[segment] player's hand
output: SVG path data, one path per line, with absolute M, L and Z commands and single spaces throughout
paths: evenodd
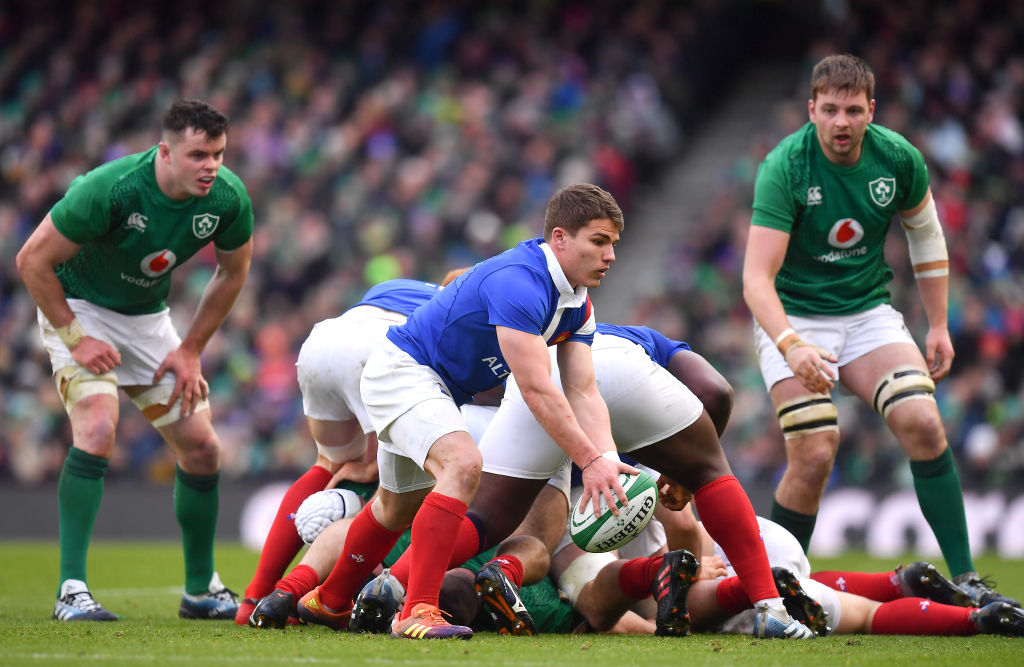
M 835 374 L 826 361 L 837 364 L 838 360 L 833 353 L 821 348 L 801 341 L 791 346 L 786 352 L 785 359 L 797 379 L 810 391 L 816 393 L 829 393 L 834 387 Z
M 930 328 L 926 338 L 926 360 L 930 376 L 934 382 L 942 379 L 949 373 L 954 356 L 954 351 L 948 329 L 944 328 Z
M 658 478 L 659 496 L 659 500 L 663 506 L 670 510 L 679 511 L 685 508 L 688 503 L 692 500 L 692 493 L 688 490 L 663 474 Z
M 120 353 L 109 344 L 99 339 L 89 336 L 84 336 L 71 351 L 72 358 L 79 364 L 93 373 L 99 375 L 110 371 L 123 362 Z
M 168 406 L 173 406 L 180 395 L 182 401 L 181 416 L 185 417 L 194 413 L 199 402 L 208 398 L 209 392 L 208 384 L 202 375 L 199 355 L 179 347 L 169 353 L 154 375 L 154 384 L 157 384 L 166 372 L 174 373 L 176 380 L 174 389 L 168 401 Z
M 379 478 L 379 474 L 376 460 L 367 462 L 359 461 L 351 461 L 344 463 L 341 467 L 334 475 L 325 488 L 333 488 L 339 482 L 345 480 L 359 483 L 368 484 L 377 482 Z
M 722 558 L 715 555 L 702 557 L 696 576 L 697 580 L 712 580 L 727 575 L 728 571 Z
M 583 493 L 580 503 L 581 506 L 588 502 L 592 502 L 595 515 L 601 515 L 600 502 L 602 496 L 614 515 L 620 514 L 615 502 L 616 495 L 623 505 L 629 501 L 618 478 L 619 473 L 639 474 L 639 470 L 620 461 L 615 452 L 606 452 L 583 467 L 582 471 Z

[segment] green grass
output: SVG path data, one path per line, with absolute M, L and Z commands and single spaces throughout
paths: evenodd
M 1018 665 L 1024 662 L 1024 639 L 987 636 L 956 638 L 857 636 L 829 637 L 808 642 L 756 641 L 749 637 L 705 635 L 679 639 L 591 635 L 512 638 L 480 633 L 471 642 L 416 642 L 332 632 L 322 627 L 295 627 L 282 631 L 257 631 L 225 622 L 183 621 L 176 616 L 182 578 L 182 561 L 178 544 L 98 542 L 90 552 L 90 586 L 102 604 L 125 617 L 117 623 L 60 623 L 50 620 L 55 593 L 58 553 L 54 543 L 0 542 L 0 665 L 72 663 L 124 665 L 141 664 L 250 664 L 505 665 L 711 665 L 887 665 Z M 240 591 L 255 567 L 256 554 L 236 545 L 218 546 L 217 563 L 224 582 Z M 976 561 L 981 572 L 993 575 L 1004 593 L 1024 599 L 1024 562 L 984 558 Z M 854 554 L 834 559 L 817 559 L 817 568 L 877 571 L 891 568 L 892 563 Z

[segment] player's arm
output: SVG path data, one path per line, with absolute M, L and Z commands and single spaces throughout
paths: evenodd
M 954 352 L 948 328 L 948 277 L 949 269 L 948 252 L 933 198 L 929 188 L 920 204 L 911 209 L 899 212 L 906 234 L 917 285 L 929 325 L 925 346 L 926 359 L 932 379 L 939 380 L 948 374 L 954 356 Z
M 23 281 L 41 311 L 56 329 L 77 363 L 96 374 L 106 373 L 122 362 L 118 351 L 106 342 L 90 336 L 83 329 L 69 306 L 62 287 L 55 271 L 56 266 L 70 259 L 79 252 L 81 246 L 67 238 L 57 229 L 49 212 L 26 241 L 16 257 L 16 266 Z
M 775 279 L 782 266 L 786 253 L 790 236 L 787 232 L 758 225 L 751 225 L 743 269 L 743 296 L 754 318 L 772 339 L 799 381 L 809 390 L 818 393 L 825 393 L 833 388 L 834 373 L 824 360 L 836 361 L 834 356 L 802 341 L 790 325 L 783 306 L 775 288 Z
M 551 378 L 550 358 L 546 344 L 541 336 L 498 325 L 496 331 L 499 345 L 524 399 L 537 421 L 582 471 L 584 491 L 582 502 L 593 499 L 595 512 L 599 514 L 599 498 L 604 495 L 610 508 L 615 506 L 612 490 L 624 504 L 628 500 L 617 478 L 619 472 L 637 472 L 632 468 L 620 462 L 614 453 L 606 407 L 598 394 L 604 414 L 596 417 L 609 433 L 595 443 L 582 428 L 569 401 Z M 587 348 L 587 360 L 590 364 L 590 376 L 593 383 L 593 369 Z M 577 369 L 576 373 L 586 373 L 584 369 Z M 590 406 L 589 410 L 601 411 Z M 579 363 L 574 359 L 569 364 Z M 608 452 L 612 457 L 603 457 Z M 581 383 L 577 377 L 573 382 Z
M 241 291 L 247 277 L 252 253 L 252 238 L 244 244 L 231 251 L 216 250 L 217 267 L 201 298 L 192 322 L 179 348 L 169 353 L 154 375 L 154 384 L 168 371 L 175 373 L 176 383 L 168 404 L 173 405 L 180 394 L 182 398 L 182 416 L 191 414 L 198 402 L 208 397 L 208 386 L 201 373 L 200 355 L 210 338 L 226 318 Z

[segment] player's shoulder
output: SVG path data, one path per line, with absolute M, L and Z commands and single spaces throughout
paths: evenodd
M 807 122 L 802 127 L 781 139 L 771 151 L 765 156 L 764 163 L 786 168 L 794 158 L 805 154 L 810 141 L 816 140 L 815 127 L 812 123 Z
M 155 146 L 146 151 L 128 155 L 108 161 L 75 178 L 71 184 L 72 188 L 88 188 L 92 190 L 110 190 L 118 183 L 130 181 L 130 177 L 148 166 L 152 168 L 156 148 Z
M 865 144 L 877 160 L 888 164 L 897 171 L 903 168 L 913 170 L 917 164 L 923 166 L 923 157 L 921 151 L 900 133 L 880 125 L 870 124 L 867 129 Z
M 227 167 L 222 165 L 218 172 L 215 184 L 215 188 L 232 193 L 237 198 L 248 201 L 249 197 L 247 190 L 241 178 Z

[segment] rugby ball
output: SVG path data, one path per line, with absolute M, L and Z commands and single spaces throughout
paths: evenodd
M 324 529 L 338 519 L 355 516 L 362 507 L 362 499 L 350 489 L 332 488 L 311 494 L 301 504 L 293 516 L 294 524 L 298 534 L 306 544 L 311 544 Z
M 619 473 L 619 480 L 629 501 L 625 506 L 616 498 L 619 515 L 615 516 L 609 509 L 603 496 L 600 502 L 601 514 L 594 515 L 592 498 L 585 505 L 579 503 L 574 507 L 569 524 L 570 534 L 575 544 L 588 552 L 603 553 L 620 547 L 630 542 L 647 526 L 654 514 L 658 498 L 657 482 L 646 472 L 642 471 L 637 475 Z

